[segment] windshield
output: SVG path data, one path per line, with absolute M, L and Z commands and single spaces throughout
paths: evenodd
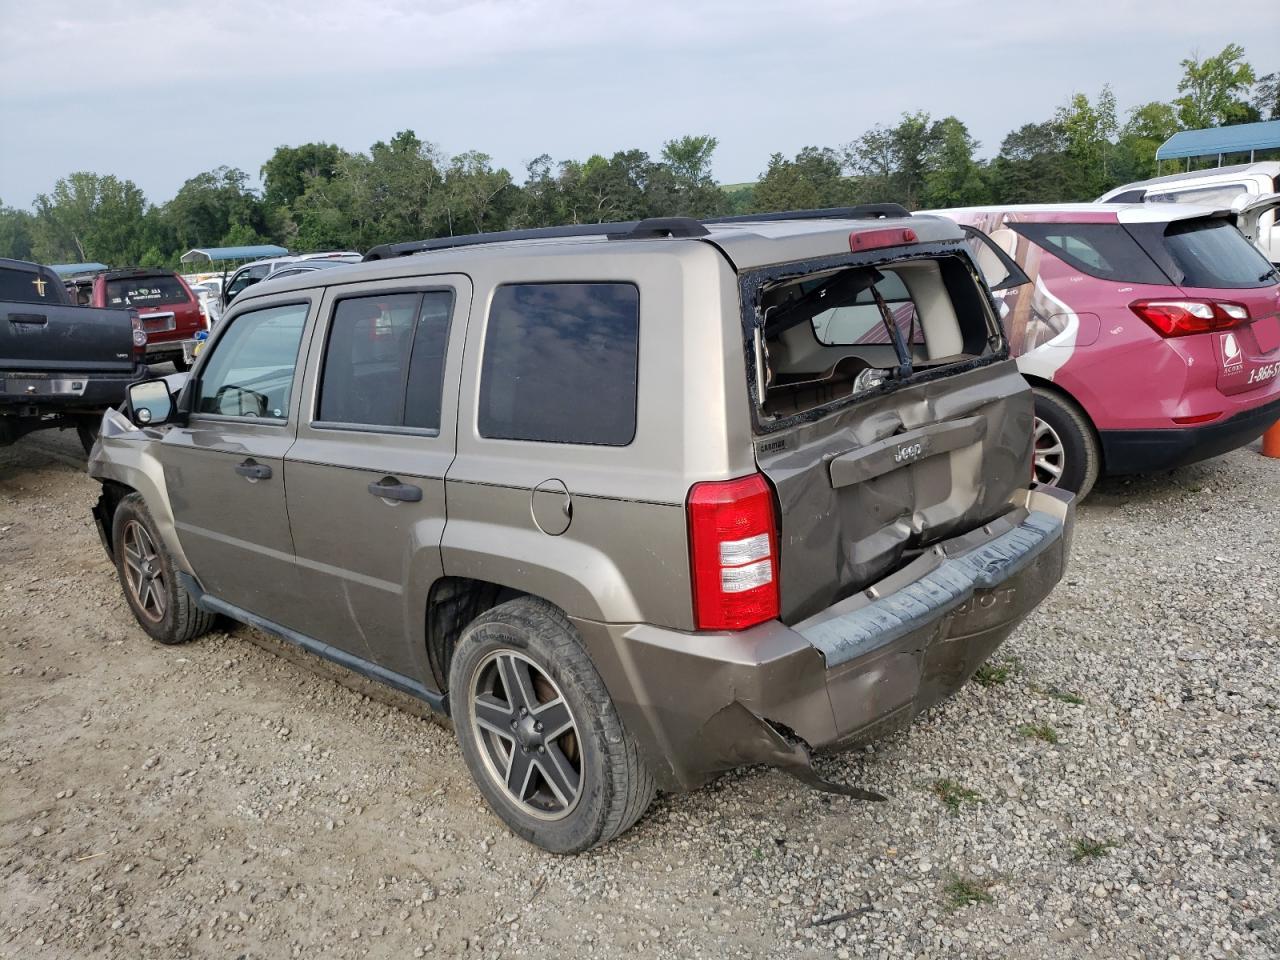
M 188 302 L 188 295 L 181 282 L 173 275 L 154 275 L 107 280 L 106 284 L 106 304 L 112 307 L 146 307 L 184 303 Z
M 1181 286 L 1206 288 L 1244 288 L 1265 286 L 1277 281 L 1275 270 L 1262 254 L 1228 221 L 1220 219 L 1200 219 L 1172 223 L 1165 232 L 1164 246 L 1183 275 L 1179 281 Z

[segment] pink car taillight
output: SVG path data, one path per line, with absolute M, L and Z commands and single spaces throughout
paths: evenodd
M 1177 337 L 1230 329 L 1247 323 L 1250 319 L 1248 308 L 1241 304 L 1226 301 L 1208 300 L 1140 300 L 1130 304 L 1130 309 L 1163 337 Z

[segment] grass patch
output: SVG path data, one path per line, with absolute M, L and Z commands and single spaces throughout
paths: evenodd
M 953 813 L 958 812 L 964 803 L 980 803 L 985 800 L 980 794 L 949 779 L 937 779 L 931 786 L 932 791 Z
M 948 908 L 952 910 L 958 910 L 964 907 L 980 903 L 992 903 L 993 899 L 987 889 L 987 884 L 973 879 L 954 876 L 944 886 L 943 891 Z
M 1064 691 L 1054 687 L 1050 687 L 1045 690 L 1046 695 L 1061 702 L 1076 705 L 1081 705 L 1085 703 L 1084 699 L 1078 695 L 1069 691 Z
M 1096 841 L 1089 838 L 1077 838 L 1072 841 L 1071 862 L 1077 863 L 1105 856 L 1116 845 L 1110 841 Z
M 1051 744 L 1056 744 L 1060 741 L 1056 730 L 1047 724 L 1023 724 L 1018 729 L 1019 733 L 1025 737 Z
M 1007 662 L 989 662 L 981 665 L 973 676 L 973 680 L 983 686 L 1001 686 L 1007 683 L 1014 671 L 1014 664 Z

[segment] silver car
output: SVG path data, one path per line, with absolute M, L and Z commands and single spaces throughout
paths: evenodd
M 103 486 L 94 514 L 139 625 L 163 644 L 193 640 L 222 616 L 258 627 L 419 698 L 451 719 L 464 757 L 485 800 L 516 834 L 559 854 L 582 851 L 619 835 L 641 816 L 657 790 L 688 790 L 739 764 L 770 763 L 817 787 L 875 801 L 875 790 L 824 781 L 810 765 L 812 751 L 844 748 L 884 734 L 955 691 L 1061 579 L 1074 517 L 1071 494 L 1031 485 L 1032 394 L 1013 363 L 991 300 L 955 224 L 887 205 L 710 222 L 664 219 L 421 241 L 375 248 L 362 263 L 257 285 L 238 296 L 190 374 L 137 384 L 125 408 L 108 413 L 88 470 Z

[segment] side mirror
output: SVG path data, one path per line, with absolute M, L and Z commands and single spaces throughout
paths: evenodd
M 174 418 L 175 404 L 168 385 L 163 379 L 152 379 L 134 383 L 129 386 L 127 393 L 127 415 L 132 422 L 139 426 L 153 426 L 169 422 Z

